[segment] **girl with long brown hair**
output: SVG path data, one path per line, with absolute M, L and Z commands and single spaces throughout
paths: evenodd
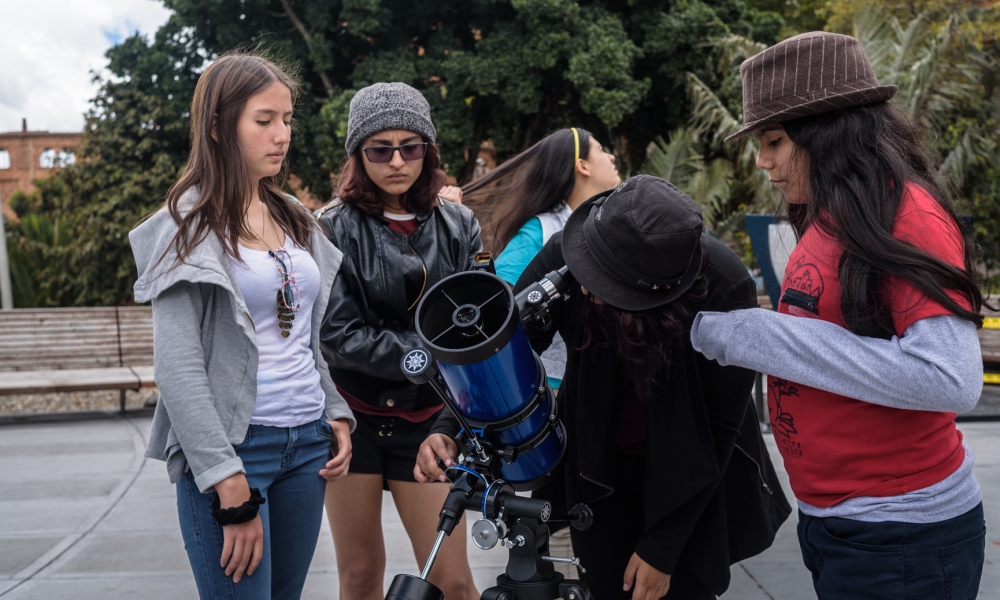
M 326 483 L 346 474 L 351 454 L 352 412 L 335 388 L 319 348 L 319 329 L 342 254 L 321 234 L 313 217 L 297 200 L 282 193 L 278 180 L 291 139 L 293 107 L 298 88 L 290 76 L 269 60 L 251 54 L 235 53 L 218 58 L 198 79 L 191 111 L 191 152 L 184 174 L 168 193 L 166 205 L 129 234 L 140 276 L 134 287 L 137 302 L 153 301 L 155 371 L 161 398 L 153 419 L 147 456 L 166 461 L 171 483 L 175 483 L 181 531 L 201 598 L 297 598 L 301 593 L 319 532 Z
M 486 175 L 463 188 L 463 203 L 474 211 L 486 232 L 485 248 L 496 256 L 496 274 L 513 286 L 529 263 L 553 234 L 562 230 L 572 211 L 591 197 L 618 186 L 622 181 L 614 165 L 615 159 L 586 129 L 574 127 L 555 131 Z M 558 390 L 565 370 L 566 348 L 561 336 L 557 336 L 553 344 L 541 357 L 551 386 Z
M 423 292 L 444 278 L 470 268 L 475 254 L 481 250 L 480 228 L 471 210 L 442 197 L 459 191 L 445 188 L 429 105 L 420 92 L 403 83 L 379 83 L 360 90 L 351 101 L 346 148 L 349 154 L 341 169 L 337 197 L 319 217 L 331 241 L 345 253 L 322 330 L 323 349 L 334 380 L 358 418 L 358 425 L 352 436 L 354 452 L 349 476 L 327 488 L 327 509 L 337 554 L 341 598 L 345 600 L 381 600 L 386 553 L 380 525 L 384 485 L 391 492 L 419 565 L 423 566 L 435 540 L 438 515 L 448 491 L 447 485 L 417 485 L 413 473 L 417 450 L 443 405 L 429 386 L 408 383 L 399 366 L 404 353 L 421 344 L 412 321 Z M 451 600 L 473 600 L 478 597 L 467 560 L 465 534 L 448 537 L 428 578 Z
M 778 312 L 758 310 L 698 314 L 692 329 L 692 342 L 707 358 L 768 373 L 768 400 L 771 422 L 799 508 L 798 536 L 804 563 L 811 573 L 817 596 L 824 599 L 976 598 L 984 565 L 985 529 L 982 491 L 973 472 L 974 455 L 955 424 L 956 414 L 973 409 L 984 385 L 978 334 L 984 300 L 977 281 L 974 245 L 937 178 L 937 167 L 921 145 L 921 132 L 890 101 L 897 86 L 880 85 L 859 40 L 838 33 L 812 32 L 790 38 L 746 60 L 742 66 L 745 127 L 733 136 L 754 134 L 760 141 L 757 165 L 783 194 L 799 239 L 786 267 Z

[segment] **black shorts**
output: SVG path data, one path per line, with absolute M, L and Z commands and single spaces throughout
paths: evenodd
M 351 473 L 380 474 L 387 480 L 414 482 L 413 472 L 419 448 L 428 435 L 437 418 L 439 413 L 422 422 L 414 423 L 398 417 L 384 417 L 355 412 L 357 427 L 351 435 L 352 447 L 352 457 L 350 467 Z

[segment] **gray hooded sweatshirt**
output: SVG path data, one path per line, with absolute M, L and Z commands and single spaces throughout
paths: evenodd
M 207 493 L 220 481 L 245 470 L 233 447 L 244 441 L 256 401 L 258 360 L 255 328 L 221 242 L 210 232 L 179 265 L 171 244 L 179 228 L 165 207 L 131 231 L 129 236 L 139 275 L 134 287 L 136 303 L 153 302 L 154 366 L 160 397 L 154 416 L 145 457 L 166 461 L 171 483 L 175 483 L 190 469 L 200 490 Z M 334 280 L 343 256 L 316 228 L 311 235 L 312 255 L 320 269 L 321 287 L 312 311 L 311 347 L 325 396 L 325 416 L 327 420 L 349 419 L 352 432 L 356 423 L 350 409 L 330 378 L 328 367 L 319 350 L 319 331 Z M 194 187 L 181 196 L 182 212 L 190 208 L 198 192 Z

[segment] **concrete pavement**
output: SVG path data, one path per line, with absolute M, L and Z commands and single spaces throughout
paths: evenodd
M 178 527 L 173 487 L 168 483 L 164 463 L 142 458 L 149 417 L 97 421 L 41 424 L 0 425 L 0 597 L 4 600 L 141 598 L 145 600 L 197 598 Z M 726 600 L 794 600 L 814 598 L 810 578 L 800 559 L 792 517 L 781 530 L 772 549 L 733 568 L 733 582 Z M 976 454 L 975 472 L 984 490 L 987 521 L 987 559 L 979 598 L 1000 598 L 1000 423 L 965 423 L 960 425 Z M 386 585 L 396 573 L 419 573 L 408 542 L 389 495 L 383 497 L 383 526 L 387 542 Z M 303 598 L 338 598 L 335 553 L 325 518 Z M 505 550 L 482 551 L 469 543 L 469 557 L 479 589 L 490 586 L 506 564 Z M 780 475 L 785 478 L 771 435 L 765 436 Z

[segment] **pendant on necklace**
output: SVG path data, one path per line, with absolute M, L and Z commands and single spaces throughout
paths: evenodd
M 293 325 L 293 321 L 295 317 L 294 313 L 287 307 L 285 306 L 282 292 L 280 288 L 277 293 L 277 311 L 278 325 L 280 329 L 280 335 L 284 338 L 288 338 Z

